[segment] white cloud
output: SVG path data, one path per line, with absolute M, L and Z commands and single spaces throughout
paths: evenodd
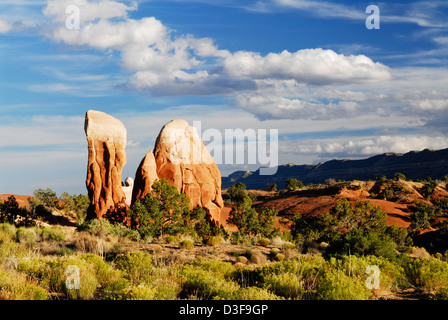
M 0 33 L 6 33 L 10 31 L 11 29 L 11 28 L 10 24 L 6 21 L 2 19 L 0 19 Z
M 343 101 L 339 103 L 331 103 L 325 104 L 318 102 L 310 102 L 295 98 L 287 98 L 279 96 L 247 95 L 237 95 L 235 103 L 238 106 L 254 114 L 261 119 L 300 119 L 323 120 L 352 117 L 356 114 L 360 107 L 357 103 L 349 101 Z
M 256 53 L 239 51 L 226 58 L 224 63 L 225 71 L 230 75 L 237 77 L 250 77 L 256 79 L 264 79 L 268 78 L 283 79 L 294 79 L 298 81 L 313 84 L 346 83 L 350 83 L 362 81 L 379 81 L 390 80 L 392 77 L 388 67 L 380 63 L 374 62 L 369 58 L 363 55 L 356 55 L 345 56 L 342 54 L 338 54 L 331 50 L 318 49 L 306 49 L 291 53 L 285 50 L 279 54 L 271 53 L 263 57 Z
M 408 135 L 391 135 L 389 136 L 384 135 L 380 136 L 346 137 L 341 137 L 329 139 L 316 139 L 288 141 L 282 141 L 279 145 L 279 151 L 285 153 L 321 155 L 318 157 L 335 157 L 344 158 L 369 156 L 389 152 L 395 152 L 404 153 L 415 150 L 419 151 L 426 148 L 441 149 L 448 147 L 448 142 L 444 136 Z

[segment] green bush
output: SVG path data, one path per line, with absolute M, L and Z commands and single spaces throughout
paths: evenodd
M 288 273 L 282 273 L 280 274 L 273 274 L 269 276 L 264 279 L 264 287 L 271 292 L 278 296 L 284 297 L 288 299 L 301 299 L 304 291 L 303 284 L 299 279 L 297 275 Z
M 18 270 L 25 273 L 32 279 L 36 279 L 40 285 L 50 292 L 61 293 L 65 295 L 68 299 L 93 299 L 99 283 L 97 279 L 94 266 L 78 256 L 65 256 L 54 258 L 45 258 L 23 259 L 18 264 Z M 69 266 L 72 266 L 72 272 L 77 269 L 79 278 L 79 288 L 67 286 L 67 281 L 72 284 L 76 282 L 69 282 L 76 277 L 75 273 L 69 274 Z
M 164 238 L 164 242 L 168 244 L 179 243 L 180 241 L 179 237 L 171 235 L 168 236 Z
M 270 244 L 270 240 L 267 238 L 261 238 L 258 240 L 258 244 L 261 246 L 266 247 Z
M 25 244 L 31 247 L 39 240 L 38 234 L 34 228 L 30 228 L 20 227 L 16 230 L 15 237 L 16 241 L 21 242 L 19 243 Z
M 130 285 L 118 290 L 110 292 L 102 298 L 105 300 L 154 300 L 156 293 L 156 289 L 146 284 L 142 284 L 138 285 Z
M 192 240 L 186 239 L 184 240 L 183 240 L 179 243 L 179 247 L 182 249 L 190 250 L 194 248 L 194 242 Z
M 282 298 L 268 291 L 268 290 L 256 287 L 245 287 L 239 289 L 234 292 L 233 293 L 230 298 L 232 300 L 278 300 L 282 299 Z
M 92 219 L 78 226 L 78 231 L 85 231 L 95 236 L 100 237 L 105 237 L 109 235 L 115 235 L 119 237 L 127 238 L 131 240 L 137 241 L 141 238 L 139 232 L 128 227 L 123 224 L 119 223 L 114 224 L 105 219 Z
M 206 270 L 190 265 L 185 265 L 179 270 L 183 278 L 182 283 L 182 289 L 181 296 L 182 298 L 195 297 L 201 299 L 231 299 L 239 289 L 239 286 L 231 280 L 227 280 L 222 274 Z
M 151 275 L 152 267 L 152 260 L 150 255 L 146 253 L 142 252 L 129 252 L 117 255 L 114 261 L 115 267 L 123 272 L 125 277 L 131 281 L 135 284 L 139 284 L 146 279 Z
M 429 294 L 433 294 L 440 290 L 445 290 L 448 286 L 448 263 L 435 258 L 428 259 L 418 259 L 412 260 L 407 263 L 405 267 L 406 274 L 408 278 L 412 284 L 422 289 Z
M 220 236 L 212 236 L 208 238 L 207 238 L 205 242 L 206 245 L 211 246 L 215 246 L 223 242 L 223 238 Z
M 323 300 L 366 300 L 370 298 L 371 292 L 366 286 L 365 281 L 365 277 L 357 277 L 354 275 L 350 276 L 346 275 L 344 271 L 330 267 L 326 267 L 319 275 L 317 280 L 316 291 L 313 295 L 316 299 Z
M 17 272 L 13 270 L 9 270 L 7 271 L 0 268 L 0 300 L 48 300 L 48 294 L 47 290 L 46 290 L 35 283 L 27 279 L 26 275 Z
M 62 230 L 54 228 L 46 227 L 42 228 L 36 228 L 36 231 L 40 238 L 44 241 L 48 240 L 61 241 L 65 241 L 65 236 Z

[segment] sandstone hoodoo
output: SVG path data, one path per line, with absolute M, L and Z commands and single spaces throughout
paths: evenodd
M 204 145 L 195 128 L 191 126 L 184 120 L 177 119 L 169 122 L 163 127 L 156 140 L 154 151 L 154 155 L 157 171 L 157 175 L 159 179 L 164 179 L 177 188 L 179 192 L 185 193 L 190 199 L 190 207 L 200 206 L 206 208 L 209 212 L 213 220 L 219 221 L 220 217 L 220 212 L 224 205 L 221 193 L 221 174 L 213 158 Z
M 119 217 L 125 214 L 126 210 L 126 197 L 122 187 L 122 169 L 126 162 L 126 129 L 122 123 L 117 119 L 109 115 L 99 111 L 90 110 L 86 112 L 85 121 L 85 129 L 88 145 L 88 163 L 86 185 L 91 203 L 88 212 L 88 219 L 106 217 L 112 220 L 118 215 Z
M 132 194 L 132 199 L 131 203 L 133 204 L 137 199 L 141 199 L 151 192 L 153 182 L 158 179 L 157 172 L 156 164 L 153 152 L 149 151 L 142 160 L 136 172 L 134 183 L 134 186 Z

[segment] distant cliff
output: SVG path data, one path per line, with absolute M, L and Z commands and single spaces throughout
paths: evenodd
M 265 189 L 267 183 L 276 183 L 278 189 L 283 189 L 285 181 L 289 178 L 294 178 L 300 180 L 305 184 L 310 183 L 322 183 L 329 178 L 333 178 L 336 180 L 365 180 L 374 179 L 379 176 L 385 176 L 392 179 L 395 173 L 401 173 L 405 175 L 407 179 L 416 180 L 428 177 L 435 179 L 441 179 L 448 174 L 448 147 L 447 149 L 435 150 L 426 149 L 422 151 L 412 151 L 404 154 L 394 153 L 387 153 L 360 160 L 332 160 L 315 165 L 300 165 L 288 164 L 279 166 L 275 175 L 259 175 L 259 169 L 253 172 L 245 171 L 238 171 L 233 173 L 227 177 L 222 177 L 222 188 L 226 188 L 238 182 L 244 183 L 248 189 Z

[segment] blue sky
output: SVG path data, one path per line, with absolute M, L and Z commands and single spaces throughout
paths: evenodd
M 158 132 L 165 123 L 178 117 L 190 122 L 201 121 L 203 130 L 210 128 L 223 132 L 227 129 L 279 129 L 278 163 L 309 164 L 336 158 L 364 158 L 383 152 L 405 152 L 428 148 L 439 149 L 447 147 L 448 99 L 448 1 L 404 1 L 370 2 L 303 0 L 210 1 L 158 0 L 123 1 L 113 0 L 0 0 L 0 193 L 32 194 L 36 188 L 50 188 L 59 192 L 86 193 L 85 182 L 87 159 L 87 144 L 83 128 L 84 114 L 90 109 L 103 111 L 121 120 L 127 128 L 127 162 L 122 177 L 133 176 L 140 160 L 153 145 Z M 377 5 L 380 16 L 380 29 L 366 29 L 367 5 Z M 80 9 L 80 29 L 73 30 L 66 27 L 67 9 L 71 4 Z M 223 176 L 238 170 L 256 169 L 259 165 L 239 164 L 219 165 Z

